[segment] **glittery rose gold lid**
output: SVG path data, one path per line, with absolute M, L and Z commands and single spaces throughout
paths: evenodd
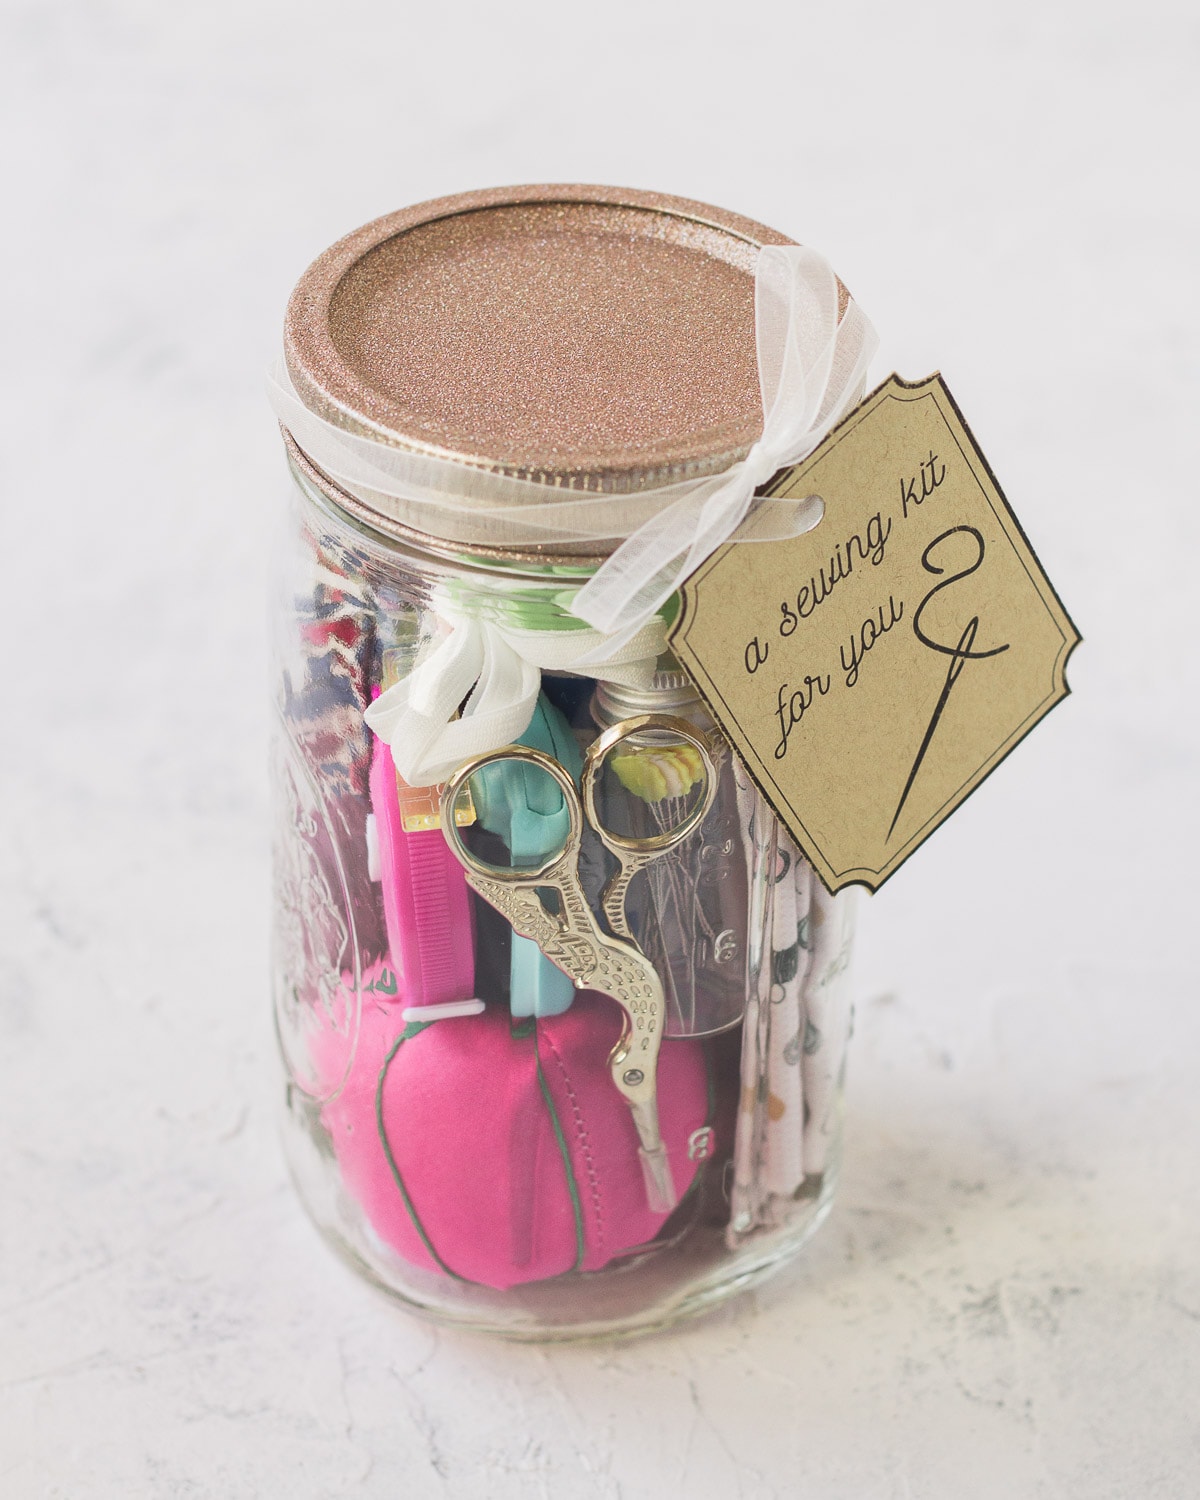
M 305 405 L 329 421 L 406 449 L 577 489 L 626 492 L 723 469 L 744 455 L 762 430 L 755 347 L 753 269 L 759 247 L 792 241 L 759 224 L 699 203 L 650 193 L 601 187 L 537 186 L 490 190 L 435 200 L 377 220 L 337 243 L 308 268 L 291 298 L 284 331 L 288 371 Z

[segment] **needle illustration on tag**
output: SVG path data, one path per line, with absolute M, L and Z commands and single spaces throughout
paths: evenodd
M 983 563 L 986 547 L 982 534 L 974 526 L 960 525 L 943 532 L 925 547 L 921 560 L 922 567 L 929 573 L 941 575 L 947 571 L 932 560 L 932 554 L 951 536 L 964 533 L 975 539 L 976 555 L 971 564 L 944 578 L 927 593 L 916 610 L 913 622 L 914 633 L 925 647 L 950 659 L 943 687 L 914 760 L 886 837 L 890 841 L 955 686 L 967 660 L 981 660 L 999 655 L 1009 649 L 1008 643 L 983 651 L 972 650 L 981 623 L 977 615 L 970 617 L 956 645 L 952 647 L 932 639 L 921 629 L 921 617 L 926 607 L 938 593 L 977 571 Z

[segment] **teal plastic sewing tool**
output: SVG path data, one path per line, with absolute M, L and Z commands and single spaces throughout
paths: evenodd
M 483 769 L 473 778 L 472 789 L 480 826 L 503 839 L 515 869 L 540 864 L 550 852 L 564 845 L 570 825 L 570 814 L 559 785 L 529 762 L 510 760 Z M 561 1014 L 569 1008 L 576 990 L 572 980 L 544 956 L 535 941 L 513 933 L 510 964 L 510 1009 L 514 1017 L 543 1017 Z M 540 693 L 531 723 L 518 743 L 553 756 L 578 785 L 582 767 L 581 752 L 564 716 Z

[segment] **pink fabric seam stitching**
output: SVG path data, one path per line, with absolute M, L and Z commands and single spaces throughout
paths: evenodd
M 575 1092 L 560 1055 L 552 1038 L 539 1027 L 539 1037 L 544 1037 L 556 1063 L 571 1105 L 574 1118 L 577 1139 L 586 1165 L 590 1194 L 593 1204 L 596 1223 L 597 1250 L 603 1252 L 605 1240 L 603 1206 L 589 1135 Z

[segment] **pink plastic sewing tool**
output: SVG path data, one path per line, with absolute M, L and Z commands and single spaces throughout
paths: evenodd
M 474 926 L 472 900 L 462 866 L 447 845 L 439 825 L 406 832 L 398 795 L 397 774 L 388 745 L 375 737 L 370 779 L 378 868 L 390 951 L 402 981 L 396 999 L 407 1007 L 440 1006 L 474 996 Z

